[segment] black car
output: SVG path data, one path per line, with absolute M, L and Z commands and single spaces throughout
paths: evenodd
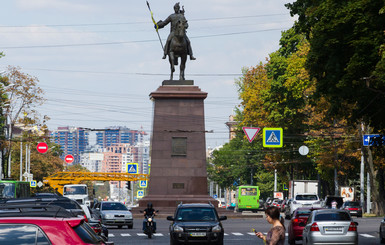
M 224 230 L 221 221 L 227 219 L 226 215 L 219 217 L 215 208 L 211 203 L 197 203 L 193 204 L 180 204 L 176 209 L 174 216 L 168 216 L 166 219 L 172 221 L 170 228 L 170 244 L 172 245 L 188 243 L 202 243 L 223 244 Z

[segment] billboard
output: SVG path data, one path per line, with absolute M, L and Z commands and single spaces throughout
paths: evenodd
M 340 190 L 340 196 L 343 197 L 344 201 L 344 202 L 349 201 L 354 201 L 354 187 L 341 187 Z

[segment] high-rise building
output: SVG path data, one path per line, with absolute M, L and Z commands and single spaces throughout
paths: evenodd
M 80 154 L 84 152 L 89 143 L 89 135 L 88 131 L 84 130 L 83 128 L 71 127 L 58 127 L 58 129 L 50 133 L 51 138 L 54 143 L 59 144 L 64 153 L 60 157 L 64 160 L 65 155 L 71 154 L 74 158 L 73 164 L 78 164 L 80 161 Z
M 134 145 L 138 143 L 138 142 L 142 142 L 144 136 L 147 135 L 144 131 L 134 130 L 124 127 L 109 127 L 104 130 L 96 133 L 96 144 L 102 147 L 102 148 L 106 148 L 115 144 L 127 144 Z

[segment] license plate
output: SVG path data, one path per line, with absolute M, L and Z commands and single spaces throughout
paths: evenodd
M 357 211 L 350 211 L 350 213 L 357 213 Z
M 246 206 L 246 208 L 251 208 L 251 206 Z
M 327 227 L 326 226 L 325 231 L 335 231 L 342 232 L 342 227 Z
M 190 236 L 193 237 L 202 237 L 206 236 L 206 233 L 204 232 L 193 232 L 195 233 L 190 233 Z

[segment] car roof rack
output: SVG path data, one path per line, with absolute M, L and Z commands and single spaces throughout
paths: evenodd
M 0 218 L 5 217 L 42 217 L 65 218 L 73 218 L 74 216 L 72 213 L 61 207 L 52 205 L 41 206 L 28 204 L 22 204 L 18 204 L 6 205 L 0 205 Z

